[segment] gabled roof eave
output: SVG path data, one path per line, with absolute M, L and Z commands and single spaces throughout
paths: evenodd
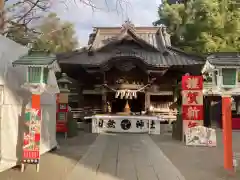
M 130 35 L 136 43 L 139 43 L 140 45 L 144 45 L 144 44 L 148 46 L 154 50 L 160 52 L 160 50 L 147 42 L 140 37 L 138 37 L 138 35 L 130 29 L 127 29 L 122 32 L 122 33 L 117 36 L 115 40 L 111 41 L 108 43 L 98 48 L 94 48 L 93 44 L 91 45 L 90 46 L 89 50 L 92 51 L 101 51 L 101 49 L 105 48 L 107 46 L 115 44 L 122 41 L 123 40 L 128 36 L 126 35 Z

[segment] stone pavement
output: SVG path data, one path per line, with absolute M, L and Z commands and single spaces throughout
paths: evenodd
M 54 152 L 47 153 L 41 157 L 40 173 L 37 173 L 34 166 L 29 166 L 23 174 L 17 169 L 13 169 L 0 174 L 0 180 L 42 180 L 46 179 L 57 180 L 116 180 L 186 180 L 240 180 L 240 166 L 238 172 L 233 176 L 229 176 L 223 169 L 223 152 L 222 135 L 221 131 L 217 131 L 217 142 L 218 144 L 216 148 L 196 147 L 187 147 L 182 143 L 178 141 L 172 140 L 171 135 L 169 134 L 149 136 L 146 134 L 102 134 L 96 138 L 97 134 L 92 134 L 80 132 L 77 137 L 66 140 L 60 137 L 59 141 L 61 149 Z M 233 132 L 233 146 L 234 152 L 240 152 L 240 132 Z
M 60 145 L 60 149 L 52 152 L 47 153 L 42 156 L 41 155 L 40 170 L 38 174 L 36 171 L 35 166 L 29 165 L 26 169 L 24 173 L 20 172 L 19 168 L 11 169 L 7 171 L 0 173 L 0 180 L 66 180 L 67 175 L 74 167 L 79 160 L 87 151 L 89 147 L 96 139 L 97 135 L 89 133 L 79 132 L 78 137 L 70 138 L 66 140 L 62 137 L 58 137 L 58 142 Z
M 183 143 L 172 139 L 171 134 L 166 134 L 158 136 L 156 135 L 151 137 L 155 143 L 159 146 L 164 153 L 180 171 L 184 176 L 188 180 L 235 180 L 240 179 L 240 167 L 238 167 L 236 175 L 231 175 L 227 174 L 223 167 L 223 151 L 222 134 L 221 130 L 216 130 L 217 140 L 217 147 L 210 148 L 206 147 L 186 147 Z M 233 131 L 233 151 L 239 153 L 240 153 L 240 131 Z
M 185 180 L 185 179 L 175 166 L 169 160 L 147 134 L 101 134 L 90 148 L 88 152 L 84 156 L 77 164 L 70 174 L 68 175 L 67 180 L 136 180 Z

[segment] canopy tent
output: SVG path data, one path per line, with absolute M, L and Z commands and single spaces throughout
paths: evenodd
M 12 41 L 5 37 L 0 35 L 0 104 L 0 172 L 8 169 L 16 165 L 21 158 L 22 154 L 23 130 L 22 132 L 24 113 L 25 109 L 30 106 L 31 98 L 31 94 L 27 91 L 21 87 L 26 81 L 26 75 L 27 67 L 21 66 L 13 67 L 12 63 L 28 53 L 28 49 Z M 42 118 L 41 139 L 41 145 L 40 150 L 42 154 L 48 151 L 57 146 L 56 137 L 56 99 L 54 94 L 43 93 L 41 96 Z M 58 93 L 59 91 L 54 73 L 49 73 L 49 81 L 55 88 L 54 93 Z

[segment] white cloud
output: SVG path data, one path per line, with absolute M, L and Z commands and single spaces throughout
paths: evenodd
M 62 19 L 70 21 L 75 24 L 76 29 L 81 45 L 85 45 L 87 42 L 88 36 L 91 32 L 93 26 L 119 26 L 128 18 L 137 26 L 151 26 L 153 21 L 157 20 L 157 8 L 161 2 L 161 0 L 123 0 L 122 7 L 121 9 L 120 4 L 115 3 L 122 0 L 107 0 L 108 6 L 106 6 L 105 2 L 106 0 L 93 0 L 93 2 L 96 2 L 96 6 L 101 9 L 92 11 L 94 10 L 91 7 L 87 6 L 80 2 L 82 0 L 68 0 L 65 4 L 61 3 L 57 3 L 56 0 L 53 3 L 53 11 L 57 12 L 57 13 Z M 123 3 L 127 1 L 129 3 Z M 77 4 L 74 3 L 77 2 Z

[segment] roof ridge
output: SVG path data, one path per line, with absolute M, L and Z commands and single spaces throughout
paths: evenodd
M 104 45 L 94 50 L 97 51 L 110 44 L 116 42 L 123 40 L 129 35 L 131 35 L 131 36 L 135 41 L 139 41 L 139 40 L 143 42 L 152 48 L 153 48 L 158 51 L 160 51 L 160 50 L 149 43 L 142 38 L 136 33 L 135 33 L 133 29 L 129 28 L 125 28 L 125 29 L 115 36 L 114 36 L 110 39 L 113 39 Z M 103 41 L 105 40 L 100 40 Z M 91 47 L 90 50 L 92 47 L 91 45 Z

